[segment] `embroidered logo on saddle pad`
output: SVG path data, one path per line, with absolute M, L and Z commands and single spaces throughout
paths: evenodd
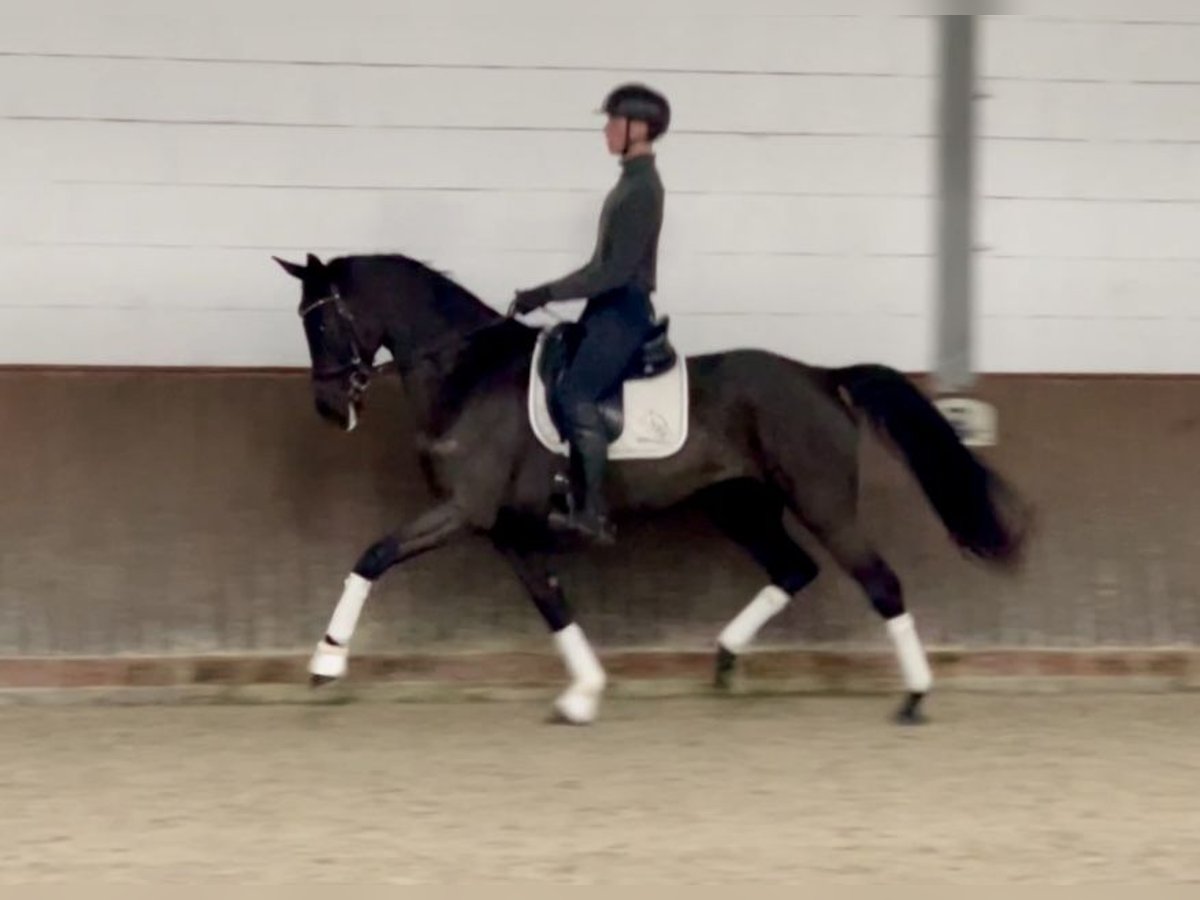
M 665 320 L 651 335 L 632 371 L 618 390 L 601 402 L 600 406 L 609 436 L 608 457 L 613 460 L 658 459 L 669 457 L 681 450 L 687 440 L 689 390 L 686 360 L 678 359 L 666 339 L 667 324 Z M 541 445 L 563 457 L 570 453 L 552 414 L 549 393 L 571 355 L 572 325 L 557 325 L 540 334 L 533 356 L 528 399 L 529 418 L 532 428 Z

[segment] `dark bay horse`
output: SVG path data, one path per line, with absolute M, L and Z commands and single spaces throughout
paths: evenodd
M 619 516 L 668 507 L 697 495 L 718 526 L 759 564 L 770 582 L 719 634 L 716 683 L 725 685 L 735 661 L 764 624 L 815 578 L 818 566 L 785 531 L 784 512 L 794 515 L 857 582 L 885 624 L 907 692 L 898 720 L 919 721 L 919 705 L 933 679 L 897 576 L 866 538 L 857 521 L 859 419 L 868 421 L 911 471 L 954 542 L 982 562 L 1006 570 L 1018 566 L 1029 509 L 1000 476 L 963 445 L 945 418 L 903 374 L 879 364 L 820 369 L 765 351 L 738 350 L 683 359 L 689 380 L 689 431 L 682 449 L 665 459 L 613 461 L 606 480 L 611 506 Z M 314 398 L 319 415 L 346 430 L 357 426 L 377 351 L 386 348 L 416 407 L 422 468 L 438 501 L 431 509 L 367 547 L 346 579 L 342 596 L 309 665 L 315 684 L 335 679 L 346 673 L 349 642 L 372 584 L 392 567 L 470 532 L 484 533 L 512 567 L 552 633 L 572 683 L 554 704 L 559 718 L 580 725 L 595 719 L 606 676 L 574 616 L 547 558 L 556 536 L 546 526 L 564 459 L 540 445 L 529 423 L 527 392 L 538 329 L 501 315 L 443 274 L 402 255 L 346 256 L 324 263 L 309 253 L 305 265 L 275 260 L 302 283 L 300 311 L 311 357 Z

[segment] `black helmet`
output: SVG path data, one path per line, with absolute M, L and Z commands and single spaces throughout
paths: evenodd
M 607 95 L 601 111 L 609 115 L 647 122 L 650 140 L 654 140 L 667 131 L 671 115 L 669 103 L 663 95 L 642 84 L 625 84 L 616 88 Z

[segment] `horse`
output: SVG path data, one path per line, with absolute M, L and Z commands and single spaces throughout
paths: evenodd
M 1002 574 L 1020 568 L 1031 509 L 1009 483 L 965 445 L 947 420 L 908 377 L 891 367 L 872 363 L 825 369 L 764 350 L 737 349 L 673 359 L 675 376 L 686 379 L 686 437 L 676 450 L 644 458 L 612 459 L 606 478 L 606 496 L 617 521 L 696 499 L 719 529 L 761 567 L 768 582 L 717 636 L 714 684 L 727 689 L 737 662 L 761 629 L 818 575 L 818 566 L 785 529 L 786 513 L 804 527 L 859 586 L 883 622 L 906 690 L 894 720 L 910 725 L 924 721 L 923 702 L 932 685 L 932 673 L 897 575 L 870 542 L 857 521 L 858 443 L 863 421 L 906 466 L 961 553 Z M 365 393 L 374 374 L 393 367 L 413 401 L 420 467 L 437 502 L 364 550 L 343 582 L 341 596 L 307 666 L 314 686 L 347 674 L 350 642 L 371 586 L 393 567 L 469 534 L 483 535 L 507 562 L 547 625 L 570 682 L 553 703 L 552 720 L 580 725 L 596 720 L 607 677 L 549 562 L 564 538 L 548 526 L 549 513 L 561 502 L 564 456 L 535 436 L 529 400 L 539 374 L 532 360 L 549 331 L 496 311 L 440 270 L 400 254 L 347 255 L 323 261 L 309 252 L 304 265 L 271 257 L 302 285 L 299 310 L 310 356 L 313 399 L 318 415 L 340 429 L 353 430 L 363 417 Z M 392 361 L 373 362 L 384 347 Z

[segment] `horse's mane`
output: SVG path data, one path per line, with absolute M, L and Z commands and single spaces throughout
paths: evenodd
M 481 317 L 496 315 L 495 311 L 474 294 L 450 277 L 448 273 L 420 260 L 402 254 L 394 253 L 344 256 L 331 259 L 327 266 L 333 280 L 340 285 L 352 285 L 362 268 L 389 267 L 412 270 L 430 280 L 439 306 L 445 307 L 452 306 L 471 311 L 475 315 Z

